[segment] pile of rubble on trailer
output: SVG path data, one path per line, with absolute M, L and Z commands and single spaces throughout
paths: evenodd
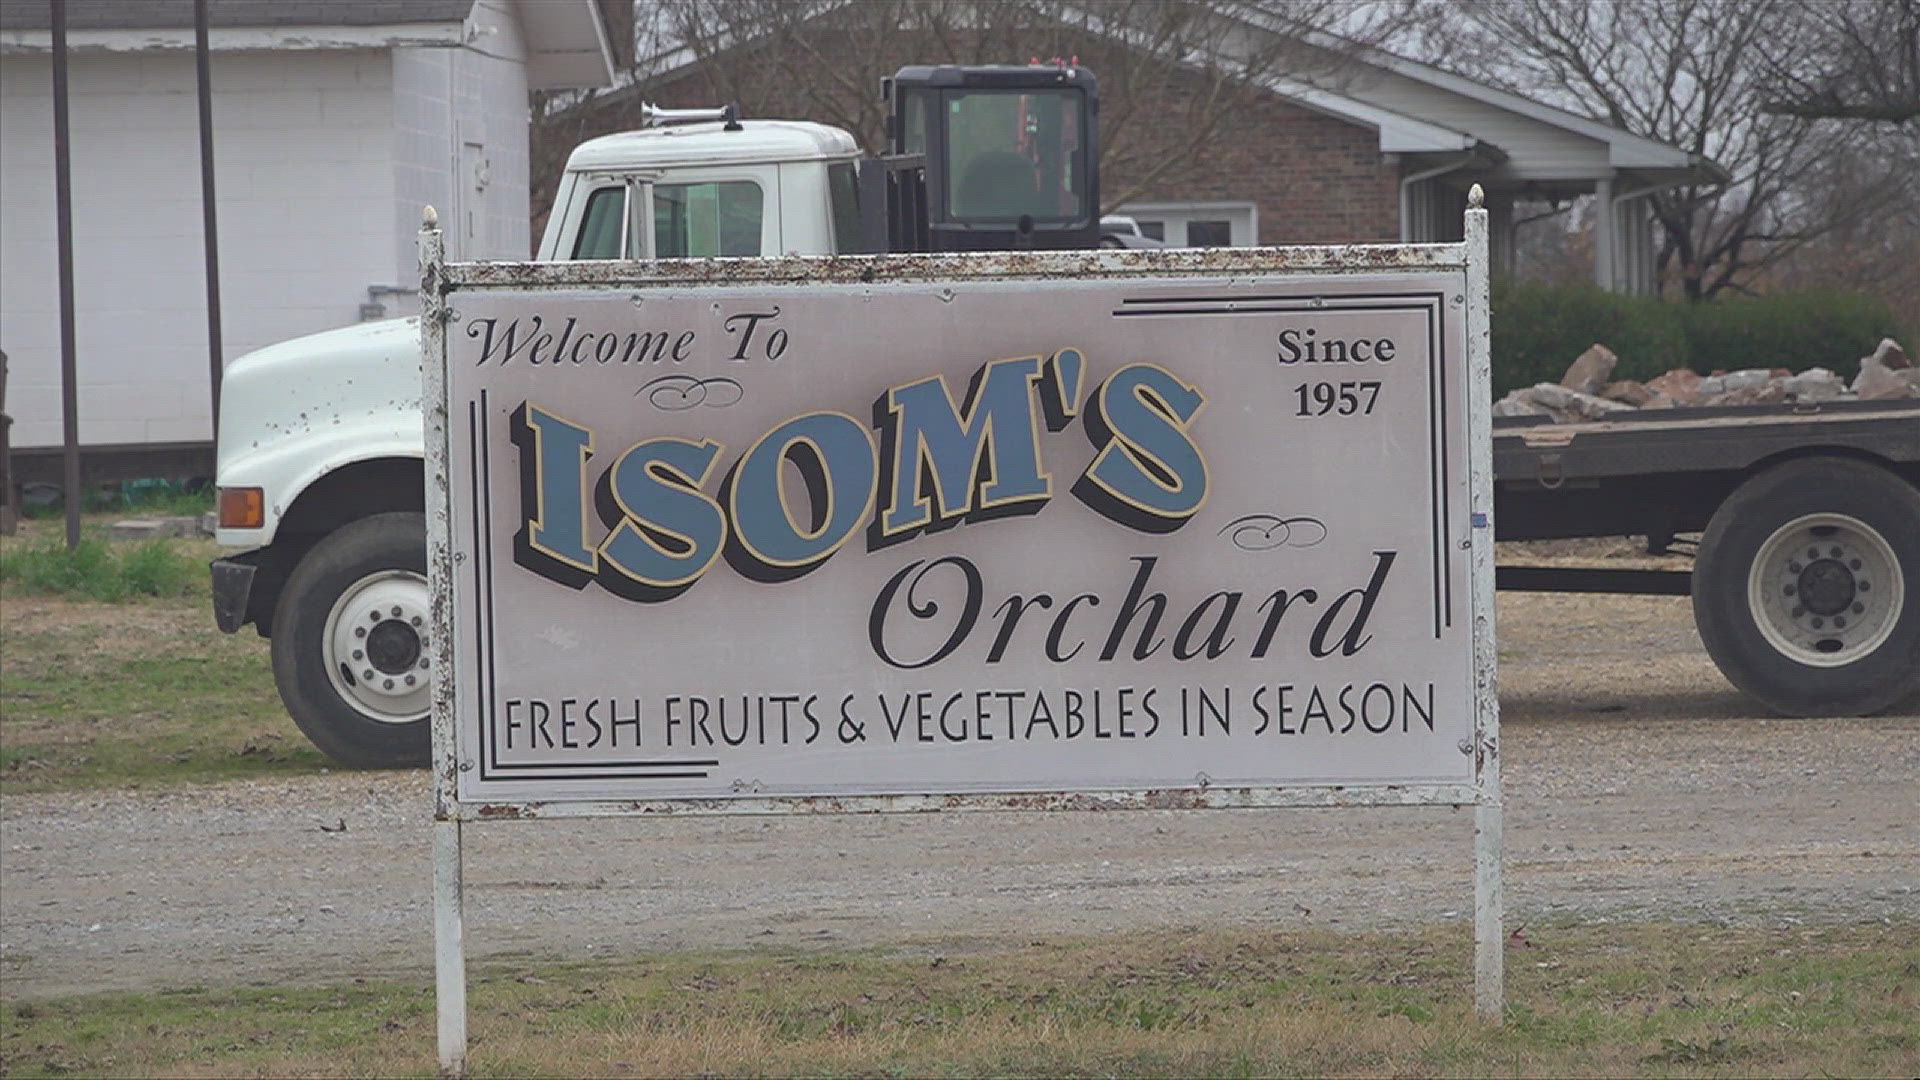
M 1610 380 L 1618 357 L 1602 344 L 1595 344 L 1574 361 L 1559 384 L 1545 383 L 1512 391 L 1493 405 L 1493 416 L 1547 416 L 1561 423 L 1599 420 L 1622 411 L 1684 407 L 1714 407 L 1830 401 L 1920 399 L 1920 372 L 1893 339 L 1883 339 L 1873 354 L 1860 360 L 1860 371 L 1851 384 L 1830 370 L 1816 367 L 1796 374 L 1783 369 L 1750 369 L 1703 376 L 1685 368 L 1669 371 L 1647 382 Z

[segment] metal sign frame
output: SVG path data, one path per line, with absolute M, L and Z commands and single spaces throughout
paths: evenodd
M 1455 244 L 1310 246 L 1278 248 L 915 256 L 798 257 L 733 261 L 526 263 L 447 263 L 436 216 L 428 207 L 420 236 L 428 574 L 433 600 L 432 675 L 433 865 L 439 1055 L 444 1072 L 463 1071 L 467 1047 L 462 834 L 466 822 L 613 815 L 859 813 L 1040 809 L 1063 810 L 1175 809 L 1430 805 L 1475 807 L 1475 1005 L 1484 1021 L 1499 1023 L 1504 1002 L 1503 844 L 1494 612 L 1487 214 L 1477 185 L 1470 196 L 1463 242 Z M 1473 710 L 1470 783 L 1256 787 L 1195 786 L 1164 789 L 1002 794 L 875 795 L 704 799 L 461 802 L 456 741 L 458 715 L 453 591 L 455 564 L 450 476 L 453 448 L 446 341 L 454 296 L 462 290 L 510 288 L 531 293 L 597 288 L 902 281 L 1036 280 L 1107 276 L 1360 275 L 1432 270 L 1459 272 L 1464 291 L 1453 298 L 1465 318 L 1469 518 L 1448 527 L 1468 551 Z

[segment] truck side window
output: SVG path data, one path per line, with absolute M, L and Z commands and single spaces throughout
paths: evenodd
M 828 183 L 835 252 L 844 254 L 860 250 L 861 227 L 857 179 L 855 165 L 849 161 L 830 165 L 828 169 Z
M 926 154 L 926 134 L 927 122 L 926 113 L 930 96 L 924 93 L 907 93 L 904 99 L 904 131 L 902 135 L 902 152 L 908 154 Z
M 622 238 L 625 227 L 625 189 L 621 187 L 602 187 L 591 193 L 581 218 L 581 224 L 571 257 L 576 260 L 615 259 L 622 257 Z
M 756 256 L 761 254 L 763 199 L 759 185 L 750 181 L 727 181 L 676 185 L 654 184 L 655 253 L 658 258 L 725 256 Z

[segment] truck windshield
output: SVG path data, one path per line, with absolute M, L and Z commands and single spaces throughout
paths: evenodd
M 1081 138 L 1081 94 L 1073 90 L 983 90 L 946 93 L 946 132 L 949 167 L 948 212 L 952 218 L 1006 220 L 1029 216 L 1037 220 L 1074 220 L 1087 217 Z

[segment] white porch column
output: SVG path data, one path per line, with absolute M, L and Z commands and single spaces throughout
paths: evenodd
M 1635 295 L 1648 295 L 1654 291 L 1653 269 L 1653 250 L 1651 232 L 1651 210 L 1647 192 L 1640 192 L 1619 202 L 1616 217 L 1621 237 L 1620 252 L 1622 290 Z
M 1515 198 L 1511 190 L 1490 193 L 1485 200 L 1489 217 L 1490 269 L 1495 277 L 1513 274 L 1516 257 L 1516 239 L 1514 225 Z
M 1619 236 L 1616 221 L 1612 178 L 1606 178 L 1596 181 L 1595 198 L 1595 219 L 1593 228 L 1595 252 L 1595 281 L 1600 287 L 1611 291 L 1617 289 L 1617 245 Z

